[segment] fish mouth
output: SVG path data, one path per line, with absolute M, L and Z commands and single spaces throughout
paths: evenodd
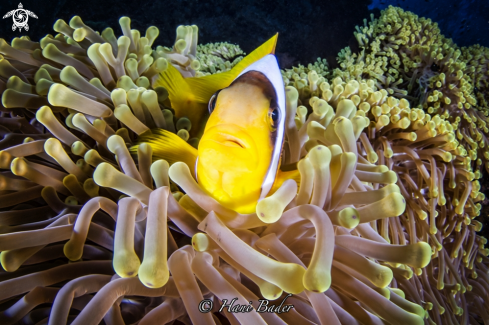
M 250 149 L 254 148 L 253 141 L 251 137 L 240 127 L 235 125 L 229 124 L 221 124 L 213 127 L 206 131 L 201 141 L 211 141 L 219 144 L 224 146 L 231 147 L 239 149 Z
M 220 132 L 215 135 L 218 135 L 224 139 L 226 140 L 222 141 L 218 141 L 216 142 L 221 142 L 222 144 L 234 147 L 239 147 L 243 149 L 246 149 L 246 147 L 242 140 L 232 135 L 226 133 Z
M 258 148 L 252 136 L 242 127 L 235 124 L 218 124 L 207 129 L 200 141 L 198 150 L 199 158 L 199 163 L 208 168 L 217 170 L 223 172 L 228 172 L 249 173 L 256 169 L 259 161 Z

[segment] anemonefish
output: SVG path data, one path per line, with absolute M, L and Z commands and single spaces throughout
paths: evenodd
M 277 34 L 243 59 L 231 71 L 198 78 L 183 78 L 177 70 L 170 65 L 156 82 L 155 86 L 164 86 L 168 91 L 171 104 L 177 118 L 187 116 L 195 126 L 205 120 L 206 110 L 209 114 L 205 125 L 200 132 L 202 136 L 197 150 L 174 133 L 160 129 L 153 130 L 151 134 L 145 134 L 140 137 L 139 142 L 147 142 L 153 149 L 153 159 L 165 159 L 171 164 L 178 161 L 185 162 L 204 191 L 224 206 L 240 213 L 251 213 L 255 211 L 256 205 L 259 200 L 274 192 L 285 179 L 298 177 L 298 171 L 281 172 L 280 167 L 281 154 L 284 141 L 285 119 L 285 91 L 278 63 L 274 53 Z

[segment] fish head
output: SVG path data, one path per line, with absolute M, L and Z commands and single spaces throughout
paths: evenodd
M 282 149 L 285 117 L 283 85 L 276 60 L 273 55 L 269 55 L 243 71 L 230 85 L 214 94 L 209 102 L 210 115 L 198 148 L 198 158 L 196 168 L 197 180 L 207 192 L 223 205 L 243 213 L 253 212 L 257 202 L 261 197 L 265 197 L 273 183 L 279 163 L 280 153 Z M 277 74 L 280 81 L 277 86 Z

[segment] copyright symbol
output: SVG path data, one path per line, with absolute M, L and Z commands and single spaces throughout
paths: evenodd
M 207 313 L 211 311 L 213 307 L 213 303 L 212 300 L 208 299 L 204 299 L 199 303 L 198 308 L 201 313 Z

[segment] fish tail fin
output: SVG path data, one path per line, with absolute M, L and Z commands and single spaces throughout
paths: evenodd
M 197 150 L 177 135 L 169 131 L 162 129 L 154 129 L 149 133 L 143 133 L 138 139 L 137 145 L 131 147 L 130 151 L 132 155 L 137 155 L 137 150 L 140 143 L 147 143 L 152 148 L 153 152 L 152 159 L 155 161 L 160 159 L 164 159 L 171 165 L 176 162 L 180 161 L 186 163 L 193 174 L 194 174 L 195 163 L 198 155 Z

